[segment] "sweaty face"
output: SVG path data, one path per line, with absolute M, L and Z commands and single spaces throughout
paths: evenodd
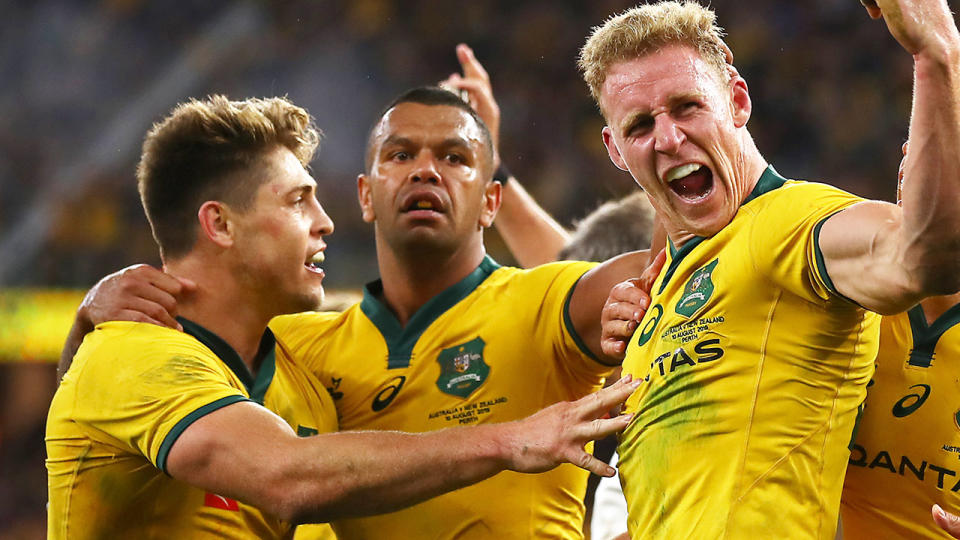
M 322 301 L 324 292 L 322 285 L 324 273 L 320 265 L 323 261 L 326 244 L 322 237 L 333 232 L 333 224 L 316 199 L 316 183 L 290 150 L 281 147 L 267 155 L 260 165 L 253 167 L 249 174 L 261 175 L 261 182 L 251 207 L 235 213 L 235 249 L 231 250 L 234 264 L 243 281 L 263 305 L 263 309 L 274 314 L 293 313 L 317 308 Z
M 756 179 L 748 177 L 743 157 L 741 133 L 749 117 L 750 105 L 745 86 L 737 75 L 729 84 L 691 46 L 671 45 L 646 55 L 614 64 L 609 70 L 599 97 L 607 120 L 603 135 L 610 157 L 618 167 L 628 171 L 648 195 L 674 241 L 691 235 L 710 236 L 722 229 L 731 220 Z
M 494 184 L 490 182 L 490 160 L 483 132 L 478 124 L 467 112 L 451 106 L 402 103 L 387 112 L 375 130 L 372 139 L 372 162 L 369 173 L 358 178 L 358 192 L 364 220 L 376 223 L 378 239 L 395 251 L 455 251 L 472 242 L 482 243 L 482 228 L 491 225 L 498 205 Z

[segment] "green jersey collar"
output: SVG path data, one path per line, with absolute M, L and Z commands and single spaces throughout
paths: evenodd
M 662 293 L 666 285 L 672 277 L 680 263 L 691 251 L 705 239 L 705 237 L 695 236 L 678 249 L 677 249 L 669 238 L 667 240 L 667 246 L 671 259 L 666 273 L 659 289 L 658 294 Z M 740 205 L 743 206 L 760 196 L 776 189 L 784 185 L 787 180 L 778 174 L 772 165 L 768 165 L 751 192 Z
M 275 338 L 271 331 L 267 328 L 261 339 L 260 345 L 255 359 L 255 365 L 260 365 L 255 378 L 237 352 L 219 336 L 198 324 L 182 317 L 177 317 L 185 332 L 195 338 L 210 349 L 220 360 L 224 362 L 243 383 L 252 400 L 262 405 L 266 391 L 269 387 L 275 373 Z
M 486 255 L 477 268 L 460 281 L 438 294 L 421 307 L 410 319 L 406 327 L 402 327 L 394 315 L 378 298 L 383 291 L 382 280 L 377 280 L 366 285 L 363 292 L 363 297 L 360 307 L 363 312 L 378 329 L 386 342 L 388 349 L 388 369 L 404 368 L 409 366 L 413 349 L 420 336 L 436 319 L 471 293 L 496 270 L 501 266 Z
M 909 365 L 920 367 L 930 367 L 934 359 L 934 351 L 937 343 L 945 332 L 960 322 L 960 304 L 953 305 L 928 326 L 923 307 L 919 304 L 908 310 L 908 315 L 913 338 L 913 344 L 908 361 Z

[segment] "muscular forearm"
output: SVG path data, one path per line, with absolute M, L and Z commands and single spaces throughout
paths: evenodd
M 494 224 L 510 250 L 521 266 L 527 268 L 554 261 L 561 250 L 569 239 L 569 235 L 523 188 L 516 180 L 510 180 L 504 186 L 501 206 Z
M 282 418 L 252 402 L 239 402 L 214 411 L 191 423 L 171 447 L 166 464 L 167 472 L 174 478 L 211 492 L 242 500 L 280 518 L 296 521 L 319 521 L 384 512 L 411 505 L 438 494 L 477 482 L 506 469 L 529 473 L 543 472 L 563 463 L 573 463 L 598 474 L 612 476 L 615 470 L 584 452 L 585 443 L 624 429 L 629 417 L 599 418 L 614 406 L 622 402 L 639 386 L 637 381 L 622 380 L 609 387 L 574 402 L 559 402 L 525 419 L 502 424 L 455 428 L 419 434 L 392 432 L 344 432 L 299 438 Z
M 348 432 L 326 435 L 322 444 L 303 445 L 310 450 L 301 455 L 315 454 L 314 459 L 303 459 L 305 468 L 293 467 L 288 468 L 286 482 L 304 503 L 288 511 L 296 522 L 310 522 L 361 516 L 393 511 L 487 478 L 505 469 L 509 424 L 479 426 L 471 430 L 453 429 L 423 434 Z
M 912 267 L 922 295 L 953 293 L 960 287 L 960 273 L 955 269 L 960 256 L 960 176 L 960 47 L 955 39 L 942 49 L 915 55 L 915 92 L 902 190 L 903 208 L 902 236 L 904 249 L 903 260 Z

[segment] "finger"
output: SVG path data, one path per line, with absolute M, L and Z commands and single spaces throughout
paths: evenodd
M 879 18 L 882 14 L 880 8 L 875 0 L 860 0 L 862 4 L 867 11 L 870 17 L 874 19 Z
M 193 292 L 197 290 L 198 286 L 195 281 L 177 276 L 172 276 L 180 282 L 181 288 L 181 294 L 187 292 Z
M 128 307 L 121 312 L 132 312 L 141 314 L 143 318 L 149 320 L 134 319 L 175 329 L 182 330 L 182 326 L 176 321 L 175 316 L 168 308 L 160 304 L 142 298 L 132 299 Z
M 582 433 L 586 440 L 598 440 L 623 431 L 633 418 L 632 414 L 623 415 L 621 414 L 610 418 L 598 419 L 590 423 L 588 430 Z
M 642 297 L 637 295 L 637 291 L 642 291 L 638 285 L 639 281 L 636 277 L 628 280 L 618 283 L 612 287 L 607 300 L 608 305 L 619 302 L 631 303 L 638 300 Z
M 146 304 L 152 309 L 158 308 L 171 315 L 175 315 L 177 310 L 177 302 L 176 298 L 173 294 L 151 284 L 137 283 L 129 286 L 124 292 L 128 295 L 120 305 L 126 304 L 124 307 L 144 306 Z M 154 315 L 148 312 L 147 315 Z
M 662 269 L 666 259 L 665 249 L 659 251 L 648 266 L 641 275 L 638 285 L 639 288 L 648 293 L 649 293 L 657 277 Z
M 151 324 L 163 327 L 169 327 L 168 325 L 147 315 L 142 312 L 134 310 L 123 310 L 119 312 L 116 320 Z
M 611 358 L 622 360 L 626 347 L 626 343 L 625 341 L 613 338 L 606 338 L 601 341 L 601 349 L 604 354 Z
M 181 281 L 175 277 L 163 271 L 148 265 L 137 265 L 124 270 L 119 273 L 119 279 L 124 283 L 135 283 L 139 282 L 148 283 L 171 294 L 179 294 L 182 288 Z
M 608 322 L 624 321 L 625 322 L 639 322 L 636 316 L 638 311 L 642 312 L 646 307 L 632 302 L 619 301 L 621 302 L 610 302 L 605 305 L 601 315 L 601 323 L 605 327 Z
M 455 79 L 451 79 L 447 81 L 449 85 L 457 89 L 464 89 L 472 93 L 482 94 L 490 87 L 483 82 L 475 79 L 463 78 L 459 78 Z
M 940 528 L 955 538 L 960 538 L 960 517 L 957 516 L 943 510 L 938 504 L 934 504 L 931 510 L 934 520 Z
M 464 76 L 469 79 L 478 79 L 484 82 L 489 82 L 489 78 L 488 74 L 482 65 L 476 58 L 472 49 L 468 45 L 460 43 L 457 47 L 457 53 L 458 59 L 464 72 Z
M 634 380 L 630 374 L 627 374 L 612 385 L 599 391 L 581 398 L 577 403 L 582 407 L 580 418 L 596 418 L 604 414 L 615 406 L 625 402 L 628 397 L 640 386 L 642 379 Z
M 585 452 L 581 452 L 571 463 L 581 468 L 603 477 L 612 477 L 616 475 L 617 470 L 606 463 Z

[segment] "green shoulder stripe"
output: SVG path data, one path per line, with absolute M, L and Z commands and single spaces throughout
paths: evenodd
M 827 271 L 824 258 L 819 243 L 819 238 L 822 226 L 829 219 L 834 216 L 842 210 L 838 210 L 821 219 L 815 226 L 813 232 L 813 244 L 815 255 L 816 271 L 831 294 L 832 294 L 848 302 L 858 305 L 858 303 L 848 298 L 837 291 Z
M 190 413 L 176 423 L 164 439 L 161 445 L 156 458 L 156 466 L 167 475 L 166 463 L 169 452 L 172 446 L 183 432 L 198 419 L 208 414 L 226 406 L 243 401 L 252 401 L 246 397 L 241 395 L 234 395 L 221 398 L 201 407 Z
M 570 313 L 570 304 L 574 290 L 582 277 L 582 274 L 571 287 L 566 296 L 563 307 L 563 321 L 566 328 L 577 347 L 587 357 L 602 365 L 614 367 L 620 364 L 609 364 L 599 359 L 589 348 L 575 329 Z

